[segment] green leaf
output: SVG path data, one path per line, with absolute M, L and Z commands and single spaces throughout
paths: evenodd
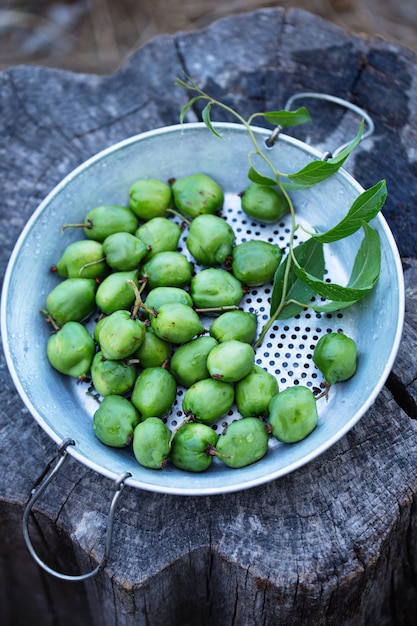
M 251 166 L 248 172 L 248 179 L 257 184 L 267 186 L 276 186 L 277 182 L 273 179 L 265 176 L 261 174 L 252 166 Z
M 339 153 L 336 156 L 329 159 L 328 162 L 333 163 L 339 164 L 339 163 L 343 164 L 354 149 L 355 149 L 362 139 L 364 128 L 364 121 L 362 118 L 359 128 L 358 132 L 355 138 Z
M 379 235 L 376 230 L 364 222 L 362 225 L 364 232 L 364 236 L 356 256 L 350 279 L 348 283 L 348 287 L 361 287 L 367 285 L 374 286 L 379 277 L 381 264 L 381 248 Z
M 298 172 L 293 174 L 289 174 L 287 177 L 290 181 L 290 183 L 285 182 L 284 184 L 287 189 L 299 189 L 309 187 L 325 180 L 337 172 L 340 166 L 336 164 L 318 160 L 310 163 Z
M 364 123 L 362 119 L 358 133 L 354 140 L 338 155 L 326 161 L 318 160 L 312 162 L 308 164 L 298 172 L 292 174 L 288 174 L 289 183 L 285 182 L 284 184 L 287 189 L 297 189 L 309 187 L 325 180 L 337 172 L 360 141 L 363 133 Z
M 378 233 L 364 221 L 363 223 L 364 237 L 356 255 L 350 278 L 346 286 L 333 283 L 328 283 L 312 275 L 297 262 L 294 269 L 298 278 L 307 284 L 318 294 L 331 302 L 313 309 L 321 311 L 332 311 L 349 306 L 367 295 L 374 287 L 379 277 L 380 272 L 381 258 L 380 242 Z
M 303 305 L 293 303 L 285 304 L 276 319 L 286 319 L 295 315 L 305 308 L 314 294 L 314 289 L 309 285 L 299 279 L 295 272 L 294 264 L 289 254 L 279 266 L 274 277 L 273 288 L 271 296 L 271 301 L 270 316 L 272 317 L 281 305 L 284 288 L 286 291 L 285 301 L 294 300 L 307 304 Z M 309 239 L 295 247 L 293 251 L 297 262 L 303 267 L 312 275 L 319 279 L 324 276 L 325 265 L 322 244 L 313 239 Z M 288 272 L 288 279 L 285 287 L 284 282 L 288 263 L 292 263 Z
M 179 86 L 183 88 L 188 89 L 189 87 L 188 83 L 184 81 L 178 77 L 176 77 L 174 83 L 177 86 Z M 187 79 L 189 79 L 189 78 L 187 75 Z
M 311 117 L 308 111 L 305 107 L 301 107 L 294 111 L 290 111 L 284 110 L 276 112 L 269 112 L 257 114 L 262 116 L 269 122 L 274 125 L 279 126 L 283 128 L 299 125 L 304 123 L 311 122 Z
M 387 196 L 386 181 L 382 180 L 356 198 L 350 209 L 343 219 L 335 226 L 324 233 L 313 234 L 313 237 L 318 241 L 325 243 L 330 243 L 348 237 L 359 229 L 364 221 L 368 222 L 378 214 L 385 202 Z
M 202 114 L 202 119 L 205 124 L 213 134 L 220 138 L 223 138 L 221 134 L 213 127 L 210 116 L 211 108 L 212 104 L 210 101 L 204 108 L 202 111 L 201 116 Z
M 184 121 L 185 116 L 188 111 L 195 103 L 197 101 L 202 98 L 200 97 L 202 96 L 196 96 L 193 98 L 181 109 L 180 114 L 180 123 L 182 124 Z

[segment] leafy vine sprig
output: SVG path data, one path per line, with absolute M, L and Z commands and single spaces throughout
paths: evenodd
M 255 112 L 246 119 L 231 107 L 213 98 L 200 89 L 188 76 L 186 80 L 176 79 L 176 84 L 193 95 L 180 112 L 180 122 L 184 123 L 187 112 L 199 101 L 206 103 L 201 112 L 201 119 L 213 134 L 222 139 L 222 134 L 210 118 L 213 105 L 234 117 L 246 130 L 254 148 L 248 154 L 248 178 L 252 183 L 277 187 L 287 200 L 291 222 L 288 253 L 279 266 L 274 276 L 269 317 L 253 347 L 258 347 L 276 320 L 292 317 L 305 308 L 329 312 L 345 308 L 357 302 L 371 292 L 377 283 L 380 274 L 381 254 L 379 235 L 369 223 L 381 211 L 387 196 L 386 181 L 382 180 L 358 196 L 340 222 L 325 232 L 310 232 L 307 240 L 295 246 L 295 233 L 300 226 L 297 222 L 296 211 L 291 195 L 291 190 L 306 189 L 327 179 L 337 172 L 362 139 L 364 124 L 362 119 L 357 135 L 337 156 L 324 160 L 313 160 L 298 171 L 289 173 L 279 171 L 259 142 L 253 124 L 256 119 L 261 118 L 281 128 L 291 127 L 311 121 L 310 114 L 304 106 L 294 111 Z M 363 232 L 363 238 L 356 252 L 349 280 L 345 286 L 325 280 L 324 244 L 330 244 L 355 234 L 360 228 Z M 268 176 L 255 167 L 255 157 L 261 160 L 271 172 Z M 324 304 L 314 305 L 311 300 L 316 294 L 322 298 Z

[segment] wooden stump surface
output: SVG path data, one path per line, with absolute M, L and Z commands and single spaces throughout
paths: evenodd
M 300 10 L 263 9 L 217 21 L 207 29 L 185 34 L 160 36 L 135 53 L 114 75 L 99 77 L 36 67 L 14 67 L 0 74 L 0 177 L 2 193 L 0 239 L 0 259 L 2 276 L 19 232 L 42 199 L 72 169 L 97 152 L 133 134 L 178 122 L 179 112 L 188 99 L 184 91 L 174 86 L 174 79 L 185 71 L 204 89 L 247 115 L 255 111 L 280 109 L 296 91 L 319 91 L 344 97 L 367 110 L 377 125 L 374 137 L 360 145 L 346 167 L 365 188 L 386 177 L 389 195 L 384 212 L 402 255 L 406 284 L 406 318 L 403 338 L 393 371 L 375 404 L 348 434 L 319 458 L 286 477 L 247 491 L 210 497 L 181 497 L 125 489 L 118 508 L 113 549 L 106 569 L 86 584 L 59 581 L 39 569 L 28 554 L 21 535 L 21 515 L 33 484 L 40 481 L 57 448 L 24 407 L 9 376 L 3 354 L 0 363 L 0 518 L 3 530 L 0 542 L 0 623 L 28 624 L 35 611 L 44 626 L 65 624 L 198 626 L 371 625 L 413 625 L 417 590 L 417 517 L 415 499 L 417 491 L 417 362 L 416 355 L 417 247 L 417 66 L 415 53 L 386 42 L 353 36 L 308 13 Z M 39 551 L 61 571 L 88 571 L 101 559 L 111 483 L 71 458 L 35 508 Z M 342 111 L 323 112 L 309 106 L 316 123 L 307 131 L 297 129 L 296 136 L 332 151 L 352 129 Z

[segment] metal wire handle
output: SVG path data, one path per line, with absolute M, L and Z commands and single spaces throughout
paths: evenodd
M 132 475 L 128 472 L 122 473 L 114 482 L 114 486 L 115 492 L 112 499 L 107 519 L 106 536 L 104 555 L 100 563 L 91 571 L 84 574 L 76 575 L 68 575 L 57 571 L 47 565 L 38 555 L 35 550 L 29 535 L 29 518 L 32 508 L 55 476 L 62 467 L 68 457 L 67 447 L 76 443 L 71 439 L 66 439 L 58 447 L 58 452 L 59 460 L 40 485 L 31 491 L 31 497 L 28 502 L 24 511 L 23 518 L 23 535 L 27 546 L 32 556 L 39 566 L 52 575 L 63 580 L 70 581 L 82 581 L 94 576 L 104 568 L 109 556 L 112 542 L 114 519 L 117 503 L 120 497 L 125 484 L 125 480 Z
M 344 99 L 329 94 L 316 92 L 300 92 L 290 97 L 285 106 L 285 110 L 290 111 L 293 104 L 296 100 L 308 98 L 329 101 L 352 111 L 362 118 L 363 118 L 367 125 L 367 127 L 362 136 L 361 141 L 373 134 L 375 128 L 373 120 L 366 111 L 354 104 Z M 350 140 L 336 149 L 333 153 L 327 152 L 322 156 L 322 160 L 326 160 L 335 156 L 350 144 Z M 268 146 L 272 147 L 277 139 L 282 128 L 278 125 L 266 142 Z

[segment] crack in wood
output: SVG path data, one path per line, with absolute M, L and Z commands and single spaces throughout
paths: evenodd
M 408 392 L 407 387 L 394 372 L 391 372 L 386 382 L 386 387 L 391 393 L 394 399 L 401 409 L 412 419 L 417 419 L 417 405 L 414 397 Z

